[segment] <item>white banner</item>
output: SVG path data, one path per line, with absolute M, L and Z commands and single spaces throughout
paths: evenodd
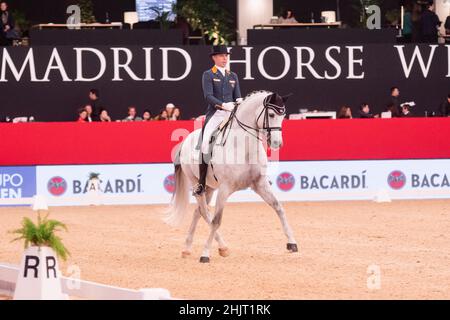
M 152 164 L 150 165 L 93 165 L 71 166 L 41 166 L 37 167 L 37 194 L 47 197 L 49 205 L 76 205 L 85 204 L 89 195 L 88 189 L 89 173 L 99 173 L 101 204 L 141 204 L 168 203 L 171 197 L 171 193 L 174 189 L 173 170 L 173 165 L 169 164 Z
M 450 198 L 450 160 L 404 160 L 380 161 L 337 161 L 285 162 L 279 163 L 271 176 L 273 187 L 279 199 L 285 201 L 341 200 L 372 200 L 381 193 L 386 193 L 392 199 L 401 199 Z
M 391 161 L 323 161 L 270 163 L 269 178 L 274 192 L 279 201 L 315 201 L 338 200 L 373 200 L 382 193 L 392 199 L 423 199 L 450 198 L 450 160 L 395 160 Z M 173 164 L 149 164 L 145 165 L 100 165 L 66 166 L 37 166 L 37 194 L 47 198 L 49 205 L 81 205 L 92 204 L 92 195 L 88 191 L 89 174 L 92 172 L 100 174 L 100 194 L 96 200 L 98 204 L 169 204 L 174 187 Z M 230 198 L 230 202 L 242 202 L 261 201 L 258 195 L 249 189 L 234 193 Z

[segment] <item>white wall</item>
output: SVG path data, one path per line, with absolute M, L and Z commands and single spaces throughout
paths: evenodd
M 436 13 L 439 17 L 440 21 L 442 21 L 441 29 L 441 33 L 444 34 L 445 34 L 445 30 L 444 25 L 446 19 L 450 14 L 450 0 L 435 0 L 435 9 Z
M 254 25 L 259 24 L 269 23 L 271 18 L 273 15 L 273 0 L 238 0 L 238 32 L 239 30 L 238 39 L 238 43 L 242 45 L 247 45 L 247 29 L 252 29 Z

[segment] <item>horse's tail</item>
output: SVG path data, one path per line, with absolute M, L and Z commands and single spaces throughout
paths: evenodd
M 180 225 L 187 211 L 189 203 L 189 184 L 185 175 L 182 170 L 180 162 L 175 160 L 175 191 L 172 197 L 171 203 L 169 209 L 166 211 L 163 221 L 172 226 L 176 226 Z M 177 154 L 177 159 L 178 161 L 181 149 L 181 147 Z

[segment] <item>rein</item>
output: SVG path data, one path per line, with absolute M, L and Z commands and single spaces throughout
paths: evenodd
M 239 104 L 237 104 L 231 113 L 229 119 L 221 131 L 225 132 L 222 137 L 222 146 L 224 146 L 227 140 L 231 130 L 231 126 L 234 120 L 236 120 L 237 124 L 246 132 L 253 136 L 257 139 L 262 142 L 262 140 L 259 136 L 259 131 L 264 130 L 268 132 L 267 140 L 269 140 L 271 136 L 271 131 L 282 131 L 282 127 L 271 127 L 269 121 L 269 110 L 273 110 L 277 115 L 282 115 L 286 114 L 286 108 L 283 106 L 279 106 L 275 104 L 270 103 L 269 100 L 270 95 L 264 99 L 262 112 L 257 117 L 256 121 L 257 123 L 264 113 L 263 125 L 263 129 L 255 128 L 244 123 L 239 120 L 236 114 Z M 226 130 L 228 130 L 228 134 L 225 134 Z M 256 131 L 253 133 L 251 130 Z

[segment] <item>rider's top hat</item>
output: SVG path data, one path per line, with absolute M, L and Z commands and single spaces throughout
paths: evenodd
M 217 46 L 213 46 L 210 55 L 211 56 L 219 54 L 229 54 L 227 46 L 223 45 L 219 45 Z

